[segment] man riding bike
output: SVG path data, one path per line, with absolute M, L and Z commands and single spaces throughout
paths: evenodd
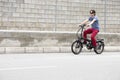
M 86 24 L 89 20 L 91 22 L 85 26 L 87 26 L 87 27 L 91 25 L 92 27 L 93 28 L 88 28 L 88 29 L 84 31 L 83 36 L 85 40 L 84 39 L 84 44 L 86 44 L 87 34 L 91 34 L 91 38 L 93 47 L 95 50 L 97 48 L 96 39 L 95 38 L 98 33 L 100 28 L 99 23 L 98 17 L 96 15 L 96 11 L 94 10 L 90 10 L 90 17 L 81 23 L 80 25 Z

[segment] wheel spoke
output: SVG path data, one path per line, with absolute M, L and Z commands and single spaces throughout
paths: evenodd
M 100 42 L 99 42 L 97 47 L 98 48 L 94 50 L 97 54 L 101 54 L 103 52 L 104 48 L 104 44 Z
M 73 42 L 73 43 L 71 47 L 73 53 L 75 54 L 79 54 L 80 53 L 82 48 L 82 44 L 80 42 L 77 41 Z

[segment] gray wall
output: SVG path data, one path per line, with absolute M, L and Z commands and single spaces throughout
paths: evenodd
M 30 30 L 49 31 L 55 31 L 53 30 L 60 31 L 75 31 L 78 24 L 89 16 L 89 10 L 94 9 L 97 11 L 97 16 L 99 17 L 101 28 L 101 32 L 120 32 L 120 26 L 119 28 L 120 22 L 120 0 L 106 0 L 106 3 L 105 0 L 0 0 L 0 29 L 11 30 L 9 29 L 26 30 Z
M 72 42 L 75 38 L 75 34 L 70 33 L 72 32 L 76 32 L 76 31 L 78 28 L 78 24 L 85 19 L 87 19 L 89 16 L 89 12 L 91 9 L 95 9 L 97 12 L 97 16 L 99 17 L 101 28 L 101 32 L 106 33 L 120 33 L 120 0 L 0 0 L 0 30 L 28 30 L 24 32 L 4 32 L 0 31 L 0 47 L 21 47 L 50 46 L 70 46 Z M 114 46 L 120 45 L 115 43 L 120 41 L 120 35 L 118 34 L 110 35 L 112 34 L 103 34 L 102 33 L 101 38 L 104 38 L 105 40 L 106 45 L 116 45 Z M 39 31 L 41 32 L 33 32 L 28 33 L 27 31 Z M 52 31 L 47 33 L 43 32 L 43 34 L 41 31 Z M 68 32 L 69 33 L 64 33 L 64 31 Z M 58 35 L 57 32 L 60 32 Z
M 67 32 L 60 33 L 62 32 L 53 32 L 55 33 L 51 32 L 48 33 L 44 32 L 26 32 L 20 33 L 22 32 L 18 33 L 20 32 L 1 32 L 0 37 L 0 47 L 53 47 L 51 46 L 56 47 L 66 47 L 71 46 L 72 42 L 76 40 L 77 38 L 75 33 L 67 33 L 69 32 L 65 33 Z M 99 33 L 99 35 L 95 38 L 100 39 L 102 38 L 103 40 L 104 38 L 105 46 L 120 46 L 120 34 L 112 34 L 108 33 L 110 34 L 106 33 L 107 34 L 103 33 Z M 90 35 L 87 37 L 90 38 Z

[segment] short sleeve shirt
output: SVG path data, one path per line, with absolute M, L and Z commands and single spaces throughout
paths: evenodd
M 95 21 L 92 25 L 92 28 L 99 30 L 100 28 L 99 24 L 99 20 L 98 20 L 97 16 L 93 16 L 95 17 L 89 17 L 89 21 L 93 21 L 91 20 L 95 19 Z

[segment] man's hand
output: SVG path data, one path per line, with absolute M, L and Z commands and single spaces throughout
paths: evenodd
M 79 27 L 83 26 L 81 25 L 83 24 L 79 24 Z
M 91 24 L 86 24 L 86 26 L 84 28 L 86 31 L 90 25 Z
M 86 27 L 89 27 L 90 25 L 91 24 L 87 24 Z

